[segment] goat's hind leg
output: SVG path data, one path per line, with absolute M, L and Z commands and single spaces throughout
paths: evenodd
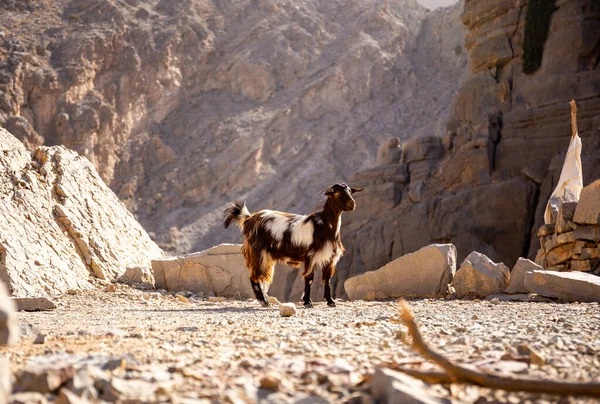
M 246 261 L 246 264 L 249 270 L 250 282 L 256 299 L 260 302 L 262 306 L 267 307 L 269 306 L 268 300 L 266 299 L 262 284 L 268 280 L 262 264 L 259 253 L 258 255 L 247 243 L 245 243 L 243 250 Z

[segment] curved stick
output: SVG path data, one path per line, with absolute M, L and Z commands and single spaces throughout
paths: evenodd
M 545 393 L 568 396 L 587 396 L 600 397 L 600 383 L 594 382 L 589 383 L 545 380 L 526 377 L 520 377 L 506 376 L 494 373 L 487 373 L 456 364 L 429 347 L 424 341 L 408 305 L 405 301 L 400 301 L 401 316 L 412 338 L 412 347 L 424 357 L 439 365 L 448 375 L 449 379 L 458 382 L 474 384 L 484 387 L 509 391 L 522 391 L 540 393 Z M 410 374 L 401 368 L 397 370 Z

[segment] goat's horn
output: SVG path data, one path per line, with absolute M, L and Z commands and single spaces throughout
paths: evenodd
M 325 193 L 326 192 L 330 190 L 332 190 L 332 188 L 331 187 L 327 187 L 325 188 L 313 196 L 315 197 Z

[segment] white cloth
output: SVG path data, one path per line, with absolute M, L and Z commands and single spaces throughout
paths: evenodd
M 582 144 L 577 132 L 571 139 L 558 183 L 547 204 L 544 216 L 545 225 L 552 222 L 551 203 L 554 199 L 554 201 L 568 193 L 576 197 L 578 202 L 583 185 L 582 173 L 581 154 Z

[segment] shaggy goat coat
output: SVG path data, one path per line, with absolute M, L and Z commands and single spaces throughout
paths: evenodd
M 281 262 L 297 267 L 305 263 L 304 277 L 312 275 L 315 270 L 327 268 L 328 280 L 334 273 L 336 264 L 344 251 L 340 236 L 341 218 L 339 214 L 326 210 L 306 215 L 300 215 L 268 210 L 264 210 L 251 214 L 243 202 L 237 202 L 227 208 L 225 215 L 225 226 L 235 223 L 242 230 L 244 237 L 243 253 L 250 272 L 251 281 L 259 283 L 271 283 L 275 264 Z

